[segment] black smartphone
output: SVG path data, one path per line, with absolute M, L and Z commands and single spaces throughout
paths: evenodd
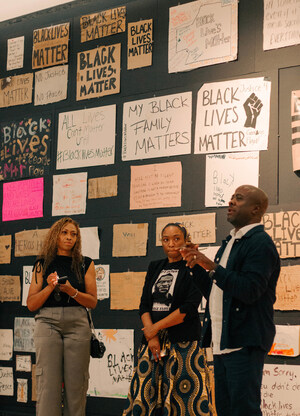
M 59 277 L 58 280 L 58 284 L 65 284 L 68 278 L 68 276 L 61 276 L 63 277 Z

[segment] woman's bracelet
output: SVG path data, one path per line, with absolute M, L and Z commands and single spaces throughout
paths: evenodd
M 69 296 L 74 299 L 78 294 L 78 289 L 76 289 L 76 291 L 74 295 L 73 296 Z

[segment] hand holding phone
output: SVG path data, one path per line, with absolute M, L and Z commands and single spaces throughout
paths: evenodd
M 61 276 L 63 277 L 59 277 L 57 281 L 58 284 L 65 284 L 68 278 L 68 276 Z

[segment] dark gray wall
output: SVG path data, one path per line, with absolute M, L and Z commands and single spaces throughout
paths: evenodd
M 53 121 L 53 133 L 52 160 L 55 161 L 58 114 L 63 111 L 113 104 L 117 104 L 116 149 L 114 165 L 85 168 L 89 178 L 103 176 L 118 175 L 119 195 L 115 198 L 88 200 L 86 214 L 74 216 L 81 226 L 98 226 L 101 239 L 100 261 L 104 264 L 110 264 L 111 272 L 145 271 L 150 260 L 161 257 L 161 249 L 155 246 L 155 223 L 158 216 L 216 211 L 217 245 L 230 228 L 225 219 L 226 208 L 208 209 L 204 207 L 205 176 L 205 155 L 188 155 L 173 157 L 169 161 L 181 160 L 183 170 L 182 207 L 178 208 L 129 211 L 130 165 L 151 164 L 153 160 L 121 162 L 122 120 L 123 102 L 183 91 L 193 91 L 193 132 L 195 120 L 195 107 L 197 91 L 203 83 L 253 76 L 264 76 L 272 81 L 269 150 L 260 152 L 260 174 L 259 185 L 269 193 L 271 211 L 300 209 L 300 179 L 291 170 L 290 94 L 292 90 L 300 89 L 300 45 L 264 52 L 262 48 L 263 0 L 239 0 L 238 60 L 232 62 L 205 67 L 184 73 L 168 74 L 168 20 L 169 8 L 178 4 L 176 0 L 145 0 L 120 2 L 115 0 L 78 0 L 63 6 L 40 12 L 0 24 L 0 78 L 23 73 L 31 72 L 32 34 L 33 29 L 71 21 L 70 41 L 68 99 L 42 108 L 29 105 L 0 109 L 0 122 L 38 113 L 51 114 Z M 154 44 L 153 63 L 151 67 L 128 71 L 126 65 L 127 32 L 109 37 L 80 44 L 79 20 L 81 15 L 108 9 L 126 4 L 127 10 L 127 22 L 153 18 L 154 24 Z M 75 100 L 76 59 L 77 52 L 112 43 L 122 43 L 121 94 L 79 102 Z M 114 223 L 126 223 L 149 222 L 149 236 L 147 256 L 138 258 L 112 258 L 112 229 Z M 140 323 L 137 311 L 111 311 L 109 299 L 100 302 L 93 314 L 95 326 L 99 328 L 135 328 L 135 351 L 140 339 Z M 51 175 L 45 177 L 44 218 L 0 223 L 1 234 L 11 234 L 28 229 L 49 227 L 56 219 L 51 217 L 52 197 L 52 175 L 56 173 L 55 163 L 51 162 Z M 7 39 L 25 35 L 25 51 L 24 68 L 6 73 Z M 88 398 L 87 415 L 120 415 L 125 401 L 117 399 Z M 14 327 L 14 317 L 33 316 L 26 308 L 15 302 L 7 302 L 0 305 L 0 327 L 6 329 Z M 1 396 L 0 415 L 34 414 L 34 403 L 22 404 L 16 403 L 16 393 L 13 398 Z M 0 274 L 22 275 L 22 266 L 35 262 L 33 257 L 15 258 L 13 249 L 11 265 L 0 265 Z M 299 324 L 299 312 L 275 312 L 277 324 Z M 300 365 L 299 358 L 267 358 L 268 363 L 284 363 Z M 283 265 L 299 263 L 299 259 L 283 260 Z M 0 366 L 16 366 L 13 359 L 13 363 L 5 361 L 0 362 Z M 17 373 L 18 377 L 30 378 L 28 374 Z M 58 173 L 78 172 L 78 168 Z M 164 159 L 155 159 L 155 163 L 164 162 Z M 29 399 L 31 390 L 31 383 L 29 378 Z M 1 201 L 3 188 L 1 183 L 0 188 Z

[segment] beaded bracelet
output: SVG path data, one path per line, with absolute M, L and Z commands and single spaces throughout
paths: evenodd
M 78 294 L 78 289 L 76 289 L 76 293 L 72 296 L 69 296 L 74 299 Z

